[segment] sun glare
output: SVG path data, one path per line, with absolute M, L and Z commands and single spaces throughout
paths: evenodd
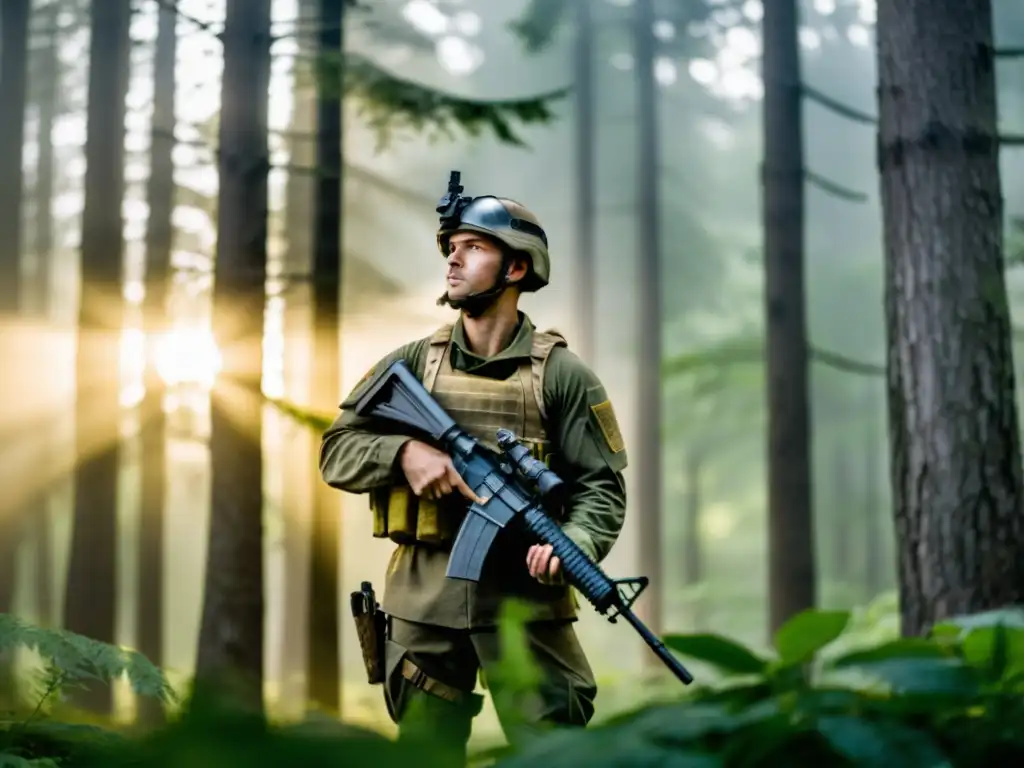
M 196 385 L 211 389 L 222 362 L 221 355 L 210 332 L 197 330 L 176 330 L 163 335 L 156 343 L 154 353 L 154 362 L 158 373 L 168 386 L 183 385 Z

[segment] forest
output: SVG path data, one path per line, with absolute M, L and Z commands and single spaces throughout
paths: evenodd
M 0 761 L 0 767 L 463 764 L 428 743 L 398 741 L 378 685 L 369 685 L 348 603 L 363 581 L 383 585 L 392 543 L 375 537 L 367 497 L 328 488 L 317 469 L 321 438 L 345 397 L 384 354 L 453 320 L 436 301 L 443 282 L 435 207 L 454 168 L 468 192 L 519 199 L 539 216 L 551 242 L 552 282 L 522 304 L 538 328 L 557 328 L 607 387 L 628 448 L 626 526 L 602 567 L 612 577 L 648 576 L 636 612 L 697 679 L 683 688 L 632 631 L 581 604 L 577 631 L 599 683 L 593 723 L 509 744 L 489 692 L 472 729 L 469 765 L 722 767 L 1010 765 L 1024 758 L 1024 466 L 1021 459 L 1024 312 L 1024 5 L 1014 0 L 77 0 L 0 0 Z M 500 625 L 504 693 L 527 698 L 538 683 L 520 616 L 511 604 Z

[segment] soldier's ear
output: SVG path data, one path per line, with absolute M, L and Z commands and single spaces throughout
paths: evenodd
M 530 264 L 527 258 L 518 254 L 514 254 L 507 269 L 505 277 L 507 282 L 513 284 L 518 284 L 525 278 L 529 271 Z

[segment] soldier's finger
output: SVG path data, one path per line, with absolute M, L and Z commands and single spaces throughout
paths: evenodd
M 451 485 L 445 477 L 441 477 L 438 481 L 435 486 L 439 497 L 447 495 L 451 493 L 453 489 Z
M 558 577 L 560 569 L 560 559 L 555 556 L 550 558 L 548 565 L 548 573 L 551 578 L 555 580 Z
M 527 563 L 529 572 L 532 577 L 536 577 L 541 572 L 538 567 L 539 559 L 542 555 L 542 547 L 538 545 L 533 545 L 530 550 Z
M 542 578 L 547 574 L 549 566 L 550 555 L 550 551 L 548 547 L 542 547 L 539 552 L 535 564 L 536 576 Z
M 464 497 L 473 502 L 480 504 L 484 504 L 486 500 L 476 495 L 474 491 L 468 486 L 464 480 L 452 466 L 448 468 L 447 478 L 451 483 Z

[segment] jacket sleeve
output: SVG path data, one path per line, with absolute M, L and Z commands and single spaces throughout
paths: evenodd
M 598 563 L 605 558 L 620 534 L 626 515 L 626 491 L 623 471 L 627 465 L 627 454 L 613 409 L 604 387 L 593 371 L 568 349 L 556 346 L 547 362 L 544 379 L 544 394 L 549 426 L 553 434 L 554 448 L 563 478 L 570 486 L 564 532 Z
M 319 467 L 322 478 L 331 487 L 351 493 L 366 493 L 377 487 L 391 484 L 396 478 L 396 459 L 402 446 L 411 438 L 396 431 L 392 426 L 375 419 L 358 416 L 354 411 L 355 402 L 372 380 L 374 374 L 384 370 L 397 359 L 404 359 L 412 372 L 418 377 L 422 377 L 426 344 L 421 341 L 401 347 L 383 358 L 371 368 L 340 406 L 340 413 L 323 435 L 319 455 Z

